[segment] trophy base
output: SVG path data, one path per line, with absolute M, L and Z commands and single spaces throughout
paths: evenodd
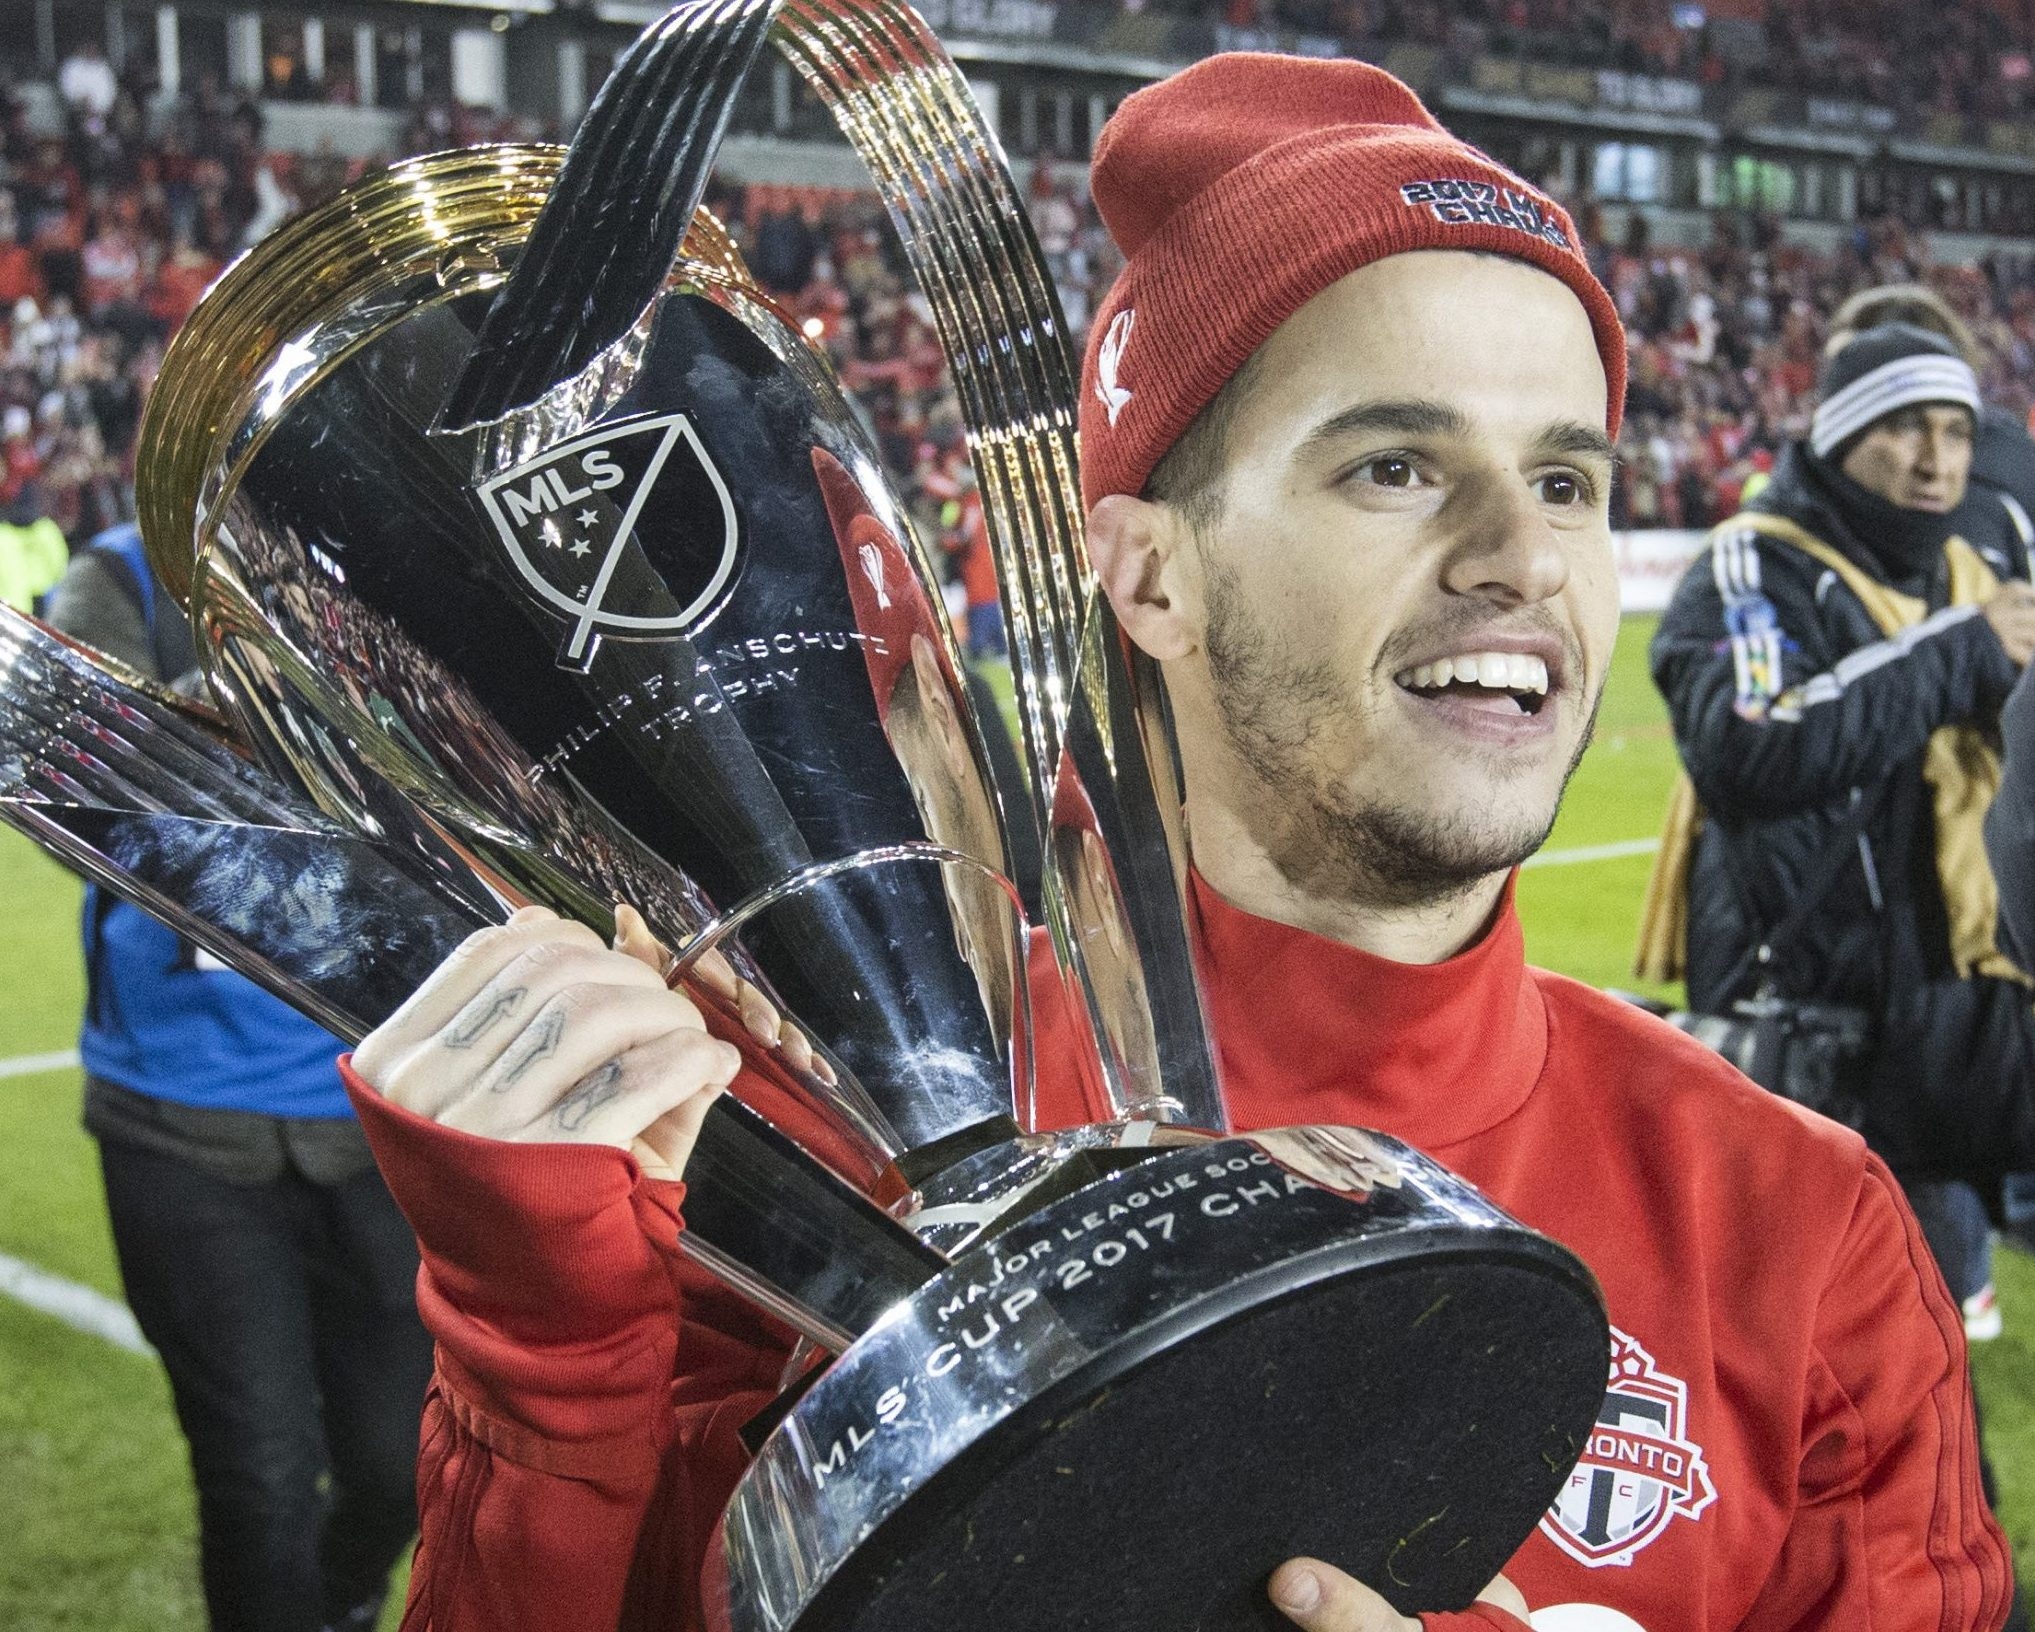
M 1330 1190 L 1277 1161 L 1250 1138 L 1163 1152 L 1048 1205 L 962 1258 L 845 1353 L 769 1438 L 728 1508 L 706 1582 L 709 1621 L 734 1632 L 1230 1632 L 1285 1626 L 1264 1595 L 1267 1576 L 1283 1559 L 1306 1553 L 1350 1570 L 1407 1613 L 1463 1607 L 1499 1571 L 1555 1498 L 1594 1419 L 1606 1381 L 1606 1327 L 1593 1283 L 1567 1252 L 1511 1222 L 1442 1169 L 1385 1140 L 1405 1169 L 1395 1189 Z

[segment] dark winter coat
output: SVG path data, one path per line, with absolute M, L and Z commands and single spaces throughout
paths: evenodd
M 1866 1008 L 1877 1022 L 1870 1056 L 1857 1073 L 1869 1141 L 1908 1175 L 1978 1176 L 2035 1165 L 2035 1014 L 2025 987 L 1955 974 L 1936 864 L 1933 807 L 1920 767 L 1930 735 L 1944 724 L 1993 725 L 2018 673 L 1977 607 L 1947 608 L 1947 573 L 1940 558 L 1918 570 L 1874 547 L 1847 523 L 1838 494 L 1797 447 L 1790 448 L 1754 508 L 1792 520 L 1884 582 L 1933 609 L 1921 623 L 1890 639 L 1832 569 L 1796 548 L 1726 522 L 1678 587 L 1651 649 L 1652 675 L 1669 704 L 1676 743 L 1706 815 L 1689 876 L 1688 966 L 1690 1006 L 1718 1013 L 1749 992 L 1753 976 L 1723 989 L 1744 952 L 1779 924 L 1814 879 L 1858 799 L 1876 803 L 1804 933 L 1780 951 L 1770 977 L 1782 995 Z M 2028 549 L 2012 527 L 1973 528 L 1969 540 L 2001 579 L 2028 576 Z

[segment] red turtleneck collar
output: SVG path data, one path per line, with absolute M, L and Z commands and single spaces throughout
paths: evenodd
M 1493 1127 L 1521 1107 L 1539 1077 L 1547 1051 L 1547 1019 L 1541 995 L 1526 970 L 1511 880 L 1490 928 L 1466 951 L 1433 966 L 1396 962 L 1244 911 L 1228 903 L 1197 872 L 1191 874 L 1190 906 L 1211 1027 L 1216 1037 L 1230 1119 L 1240 1129 L 1309 1123 L 1347 1123 L 1374 1127 L 1435 1152 Z

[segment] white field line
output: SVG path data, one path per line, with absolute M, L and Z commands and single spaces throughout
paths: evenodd
M 120 1301 L 4 1254 L 0 1254 L 0 1294 L 126 1351 L 151 1358 L 155 1352 L 142 1335 L 131 1311 Z M 62 1051 L 0 1059 L 0 1079 L 34 1075 L 71 1068 L 80 1063 L 77 1050 Z
M 80 1064 L 80 1056 L 75 1049 L 0 1059 L 0 1079 L 39 1074 L 70 1068 Z
M 1645 838 L 1542 852 L 1527 859 L 1522 865 L 1526 868 L 1569 865 L 1657 853 L 1660 843 L 1659 838 Z
M 54 1275 L 5 1254 L 0 1254 L 0 1293 L 91 1336 L 138 1355 L 153 1357 L 155 1352 L 145 1340 L 130 1310 L 122 1303 L 95 1290 Z

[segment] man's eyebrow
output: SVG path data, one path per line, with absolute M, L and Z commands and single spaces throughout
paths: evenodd
M 1305 446 L 1312 447 L 1347 436 L 1382 432 L 1413 436 L 1462 436 L 1469 431 L 1468 417 L 1451 405 L 1427 399 L 1383 399 L 1353 404 L 1320 423 L 1307 436 Z
M 1616 449 L 1602 427 L 1576 421 L 1556 421 L 1544 427 L 1535 438 L 1533 445 L 1541 453 L 1598 458 L 1608 463 L 1616 463 Z
M 1384 433 L 1409 436 L 1466 436 L 1471 430 L 1469 418 L 1455 406 L 1430 399 L 1382 399 L 1354 404 L 1323 421 L 1305 438 L 1308 449 L 1343 437 Z M 1602 428 L 1579 421 L 1563 420 L 1548 423 L 1532 440 L 1537 453 L 1595 458 L 1615 463 L 1615 448 Z

